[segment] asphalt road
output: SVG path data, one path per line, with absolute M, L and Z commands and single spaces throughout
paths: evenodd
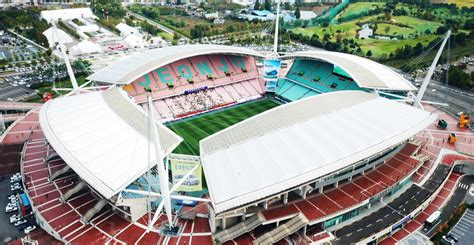
M 463 188 L 459 188 L 459 184 L 455 187 L 457 188 L 453 195 L 452 195 L 450 199 L 441 211 L 442 212 L 440 216 L 440 221 L 439 223 L 441 224 L 447 221 L 452 214 L 453 214 L 455 209 L 461 204 L 466 196 L 467 192 L 467 190 Z M 474 176 L 465 176 L 461 181 L 461 183 L 465 184 L 469 186 L 470 186 L 470 184 L 474 183 Z M 437 229 L 431 229 L 428 233 L 423 233 L 429 237 L 430 237 L 434 235 L 436 233 Z
M 397 198 L 383 207 L 368 216 L 361 219 L 336 231 L 335 234 L 338 240 L 333 241 L 333 244 L 340 244 L 342 245 L 354 243 L 364 239 L 374 234 L 387 227 L 395 224 L 405 217 L 420 205 L 423 201 L 427 199 L 432 192 L 439 186 L 449 171 L 449 168 L 441 164 L 422 188 L 414 184 Z
M 171 29 L 158 23 L 158 22 L 152 20 L 146 17 L 133 12 L 129 10 L 127 10 L 127 14 L 128 14 L 143 21 L 146 21 L 154 25 L 158 28 L 170 34 L 174 34 L 174 30 Z
M 462 91 L 458 89 L 447 86 L 436 81 L 432 81 L 428 86 L 424 96 L 423 100 L 444 103 L 448 104 L 448 106 L 442 108 L 452 114 L 456 114 L 461 111 L 466 112 L 470 114 L 474 114 L 474 94 Z

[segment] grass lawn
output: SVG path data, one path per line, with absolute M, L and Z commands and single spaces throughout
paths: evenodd
M 423 33 L 428 29 L 432 32 L 436 31 L 436 29 L 442 25 L 442 24 L 438 22 L 430 21 L 425 20 L 409 16 L 393 16 L 391 20 L 395 23 L 402 23 L 408 25 L 412 28 L 414 28 L 416 32 Z
M 368 39 L 358 40 L 358 41 L 364 54 L 370 49 L 372 52 L 374 57 L 380 57 L 385 54 L 387 55 L 394 51 L 398 48 L 402 47 L 406 45 L 415 46 L 419 42 L 426 46 L 433 40 L 438 37 L 435 35 L 424 35 L 415 39 L 393 40 Z
M 383 23 L 377 25 L 377 29 L 375 32 L 375 34 L 380 35 L 403 35 L 405 38 L 409 36 L 409 34 L 413 34 L 416 33 L 416 30 L 412 28 L 399 27 L 399 26 Z M 388 32 L 386 32 L 386 28 L 388 28 Z
M 158 35 L 163 39 L 169 41 L 171 41 L 173 39 L 173 35 L 166 32 L 160 32 Z
M 448 0 L 448 3 L 454 3 L 459 7 L 473 7 L 474 5 L 474 0 Z
M 317 34 L 321 40 L 326 33 L 332 36 L 331 41 L 335 42 L 338 35 L 342 38 L 353 39 L 358 43 L 359 43 L 364 54 L 370 49 L 373 53 L 373 57 L 378 58 L 387 55 L 406 44 L 414 46 L 419 42 L 425 46 L 431 41 L 437 37 L 436 35 L 426 35 L 424 30 L 429 29 L 433 34 L 441 24 L 437 22 L 428 21 L 408 16 L 393 16 L 392 21 L 395 23 L 402 23 L 410 26 L 410 28 L 401 27 L 396 25 L 385 23 L 378 23 L 377 26 L 376 34 L 381 35 L 402 35 L 406 38 L 403 40 L 391 40 L 369 39 L 357 39 L 357 32 L 360 28 L 357 24 L 357 22 L 365 23 L 376 20 L 377 16 L 369 16 L 338 24 L 332 24 L 327 27 L 316 26 L 305 28 L 298 28 L 291 30 L 295 33 L 300 33 L 311 37 L 313 34 Z M 385 33 L 385 27 L 390 27 L 389 32 Z M 414 34 L 418 34 L 420 35 L 416 38 L 414 38 Z
M 378 6 L 384 5 L 386 3 L 380 2 L 358 2 L 350 4 L 342 11 L 340 12 L 336 18 L 346 17 L 347 16 L 359 14 L 364 12 L 368 12 L 369 10 L 374 9 Z
M 170 123 L 166 125 L 170 129 L 182 137 L 184 141 L 173 151 L 179 154 L 199 155 L 199 141 L 204 138 L 230 126 L 258 114 L 275 107 L 279 105 L 277 102 L 270 100 L 258 100 L 222 110 L 205 114 L 176 122 Z

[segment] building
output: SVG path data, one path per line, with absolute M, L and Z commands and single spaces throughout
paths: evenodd
M 16 123 L 1 140 L 18 140 L 18 131 L 26 140 L 22 162 L 22 173 L 25 179 L 25 190 L 38 222 L 44 230 L 62 242 L 75 243 L 101 242 L 148 243 L 188 243 L 203 244 L 233 242 L 239 244 L 268 244 L 287 239 L 294 242 L 302 235 L 316 243 L 314 234 L 334 237 L 330 232 L 331 227 L 351 222 L 368 210 L 378 209 L 383 201 L 397 198 L 424 176 L 420 168 L 432 158 L 420 150 L 425 143 L 414 136 L 434 123 L 437 114 L 411 106 L 398 98 L 409 98 L 416 89 L 410 82 L 386 66 L 364 58 L 336 52 L 316 51 L 290 53 L 278 58 L 287 67 L 279 69 L 275 91 L 269 92 L 268 74 L 273 72 L 265 69 L 266 57 L 252 49 L 214 45 L 184 45 L 152 50 L 129 56 L 91 75 L 86 79 L 109 89 L 54 99 L 26 115 L 24 123 Z M 166 212 L 165 188 L 169 183 L 171 205 Z M 250 112 L 257 104 L 269 106 L 254 114 Z M 395 223 L 386 223 L 390 232 L 400 229 Z M 149 204 L 153 209 L 151 221 L 147 211 Z M 165 175 L 156 174 L 161 167 L 167 171 Z M 49 196 L 41 195 L 43 189 L 48 190 Z M 148 120 L 151 114 L 157 121 Z M 169 217 L 174 228 L 169 228 Z

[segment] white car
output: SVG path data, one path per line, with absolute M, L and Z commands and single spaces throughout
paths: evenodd
M 17 216 L 13 216 L 15 217 L 10 217 L 10 223 L 12 224 L 16 222 L 21 220 L 21 218 Z
M 11 191 L 15 191 L 21 189 L 21 186 L 17 185 L 18 186 L 11 186 Z
M 14 223 L 14 226 L 18 226 L 23 224 L 27 222 L 27 220 L 25 219 L 23 220 L 21 220 Z
M 24 229 L 24 233 L 27 234 L 32 231 L 36 229 L 36 226 L 34 225 L 32 226 L 28 226 L 28 227 Z
M 11 206 L 6 206 L 5 211 L 7 213 L 14 212 L 12 211 L 17 211 L 18 210 L 17 207 Z

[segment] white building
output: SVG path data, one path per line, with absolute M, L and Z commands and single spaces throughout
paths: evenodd
M 373 29 L 369 27 L 369 25 L 368 24 L 364 24 L 362 27 L 362 29 L 358 31 L 358 37 L 361 38 L 368 38 L 372 36 L 373 36 Z
M 251 5 L 255 3 L 255 0 L 232 0 L 232 3 L 238 4 L 243 6 L 247 6 Z
M 97 53 L 101 53 L 102 51 L 100 45 L 87 40 L 83 40 L 78 44 L 74 46 L 71 48 L 71 52 L 76 55 L 87 54 Z
M 120 35 L 123 37 L 125 37 L 131 34 L 140 35 L 140 34 L 139 30 L 124 23 L 118 23 L 120 24 L 116 25 L 116 30 L 117 28 L 120 32 Z
M 41 18 L 45 19 L 48 23 L 51 23 L 51 21 L 57 21 L 58 19 L 65 20 L 69 20 L 83 18 L 97 18 L 92 12 L 90 8 L 71 8 L 71 9 L 49 10 L 45 11 L 41 11 Z
M 312 11 L 300 11 L 301 14 L 300 19 L 303 20 L 309 20 L 314 18 L 317 17 L 317 14 Z

